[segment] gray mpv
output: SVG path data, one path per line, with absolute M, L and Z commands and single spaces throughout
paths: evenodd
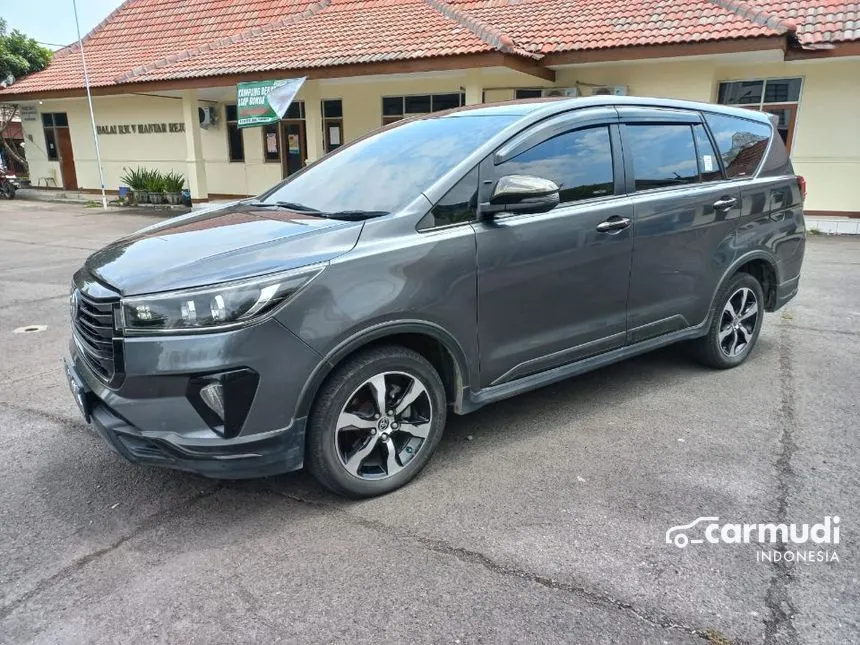
M 806 183 L 794 174 L 782 139 L 767 115 L 747 110 L 669 100 L 596 97 L 477 106 L 400 122 L 346 145 L 255 199 L 158 223 L 95 253 L 75 275 L 71 301 L 73 332 L 66 374 L 83 414 L 117 452 L 136 463 L 182 469 L 220 478 L 258 477 L 307 467 L 328 489 L 354 497 L 383 494 L 407 483 L 426 465 L 441 438 L 448 412 L 464 415 L 486 404 L 674 342 L 687 340 L 703 363 L 719 368 L 736 367 L 751 354 L 766 312 L 778 309 L 797 293 L 805 240 L 802 206 Z

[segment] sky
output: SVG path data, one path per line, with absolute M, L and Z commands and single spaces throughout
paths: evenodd
M 72 0 L 0 0 L 0 16 L 7 21 L 9 30 L 17 29 L 43 43 L 50 44 L 52 49 L 69 44 L 77 39 Z M 82 37 L 121 4 L 121 0 L 76 0 Z

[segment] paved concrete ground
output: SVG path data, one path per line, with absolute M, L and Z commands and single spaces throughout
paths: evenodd
M 0 631 L 0 643 L 121 642 L 529 642 L 762 642 L 860 642 L 860 584 L 858 395 L 860 386 L 860 239 L 811 238 L 800 295 L 785 311 L 769 316 L 751 361 L 735 371 L 713 372 L 690 363 L 681 349 L 664 350 L 453 419 L 437 453 L 423 475 L 404 490 L 383 498 L 357 503 L 333 498 L 302 473 L 257 481 L 217 483 L 190 475 L 130 466 L 107 449 L 79 419 L 59 364 L 68 338 L 66 297 L 70 276 L 91 250 L 154 219 L 53 204 L 4 202 L 0 204 Z M 827 514 L 842 517 L 838 562 L 786 565 L 759 563 L 754 545 L 691 545 L 683 550 L 664 543 L 666 528 L 710 515 L 727 522 L 816 522 Z M 11 334 L 13 328 L 45 323 L 44 333 Z

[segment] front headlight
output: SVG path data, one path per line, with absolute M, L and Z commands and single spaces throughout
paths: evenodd
M 212 331 L 239 326 L 264 317 L 293 296 L 321 272 L 325 265 L 315 265 L 291 271 L 205 287 L 126 298 L 122 299 L 122 327 L 127 335 L 138 335 L 152 333 L 180 333 Z

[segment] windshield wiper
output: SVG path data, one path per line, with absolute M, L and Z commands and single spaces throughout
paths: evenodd
M 327 218 L 348 221 L 359 221 L 383 216 L 389 214 L 389 211 L 352 210 L 344 210 L 342 211 L 329 212 L 319 213 L 323 216 Z
M 299 203 L 284 201 L 271 202 L 255 201 L 251 201 L 249 202 L 244 202 L 243 205 L 262 208 L 267 207 L 283 208 L 300 212 L 305 212 L 317 214 L 321 212 L 316 209 Z

